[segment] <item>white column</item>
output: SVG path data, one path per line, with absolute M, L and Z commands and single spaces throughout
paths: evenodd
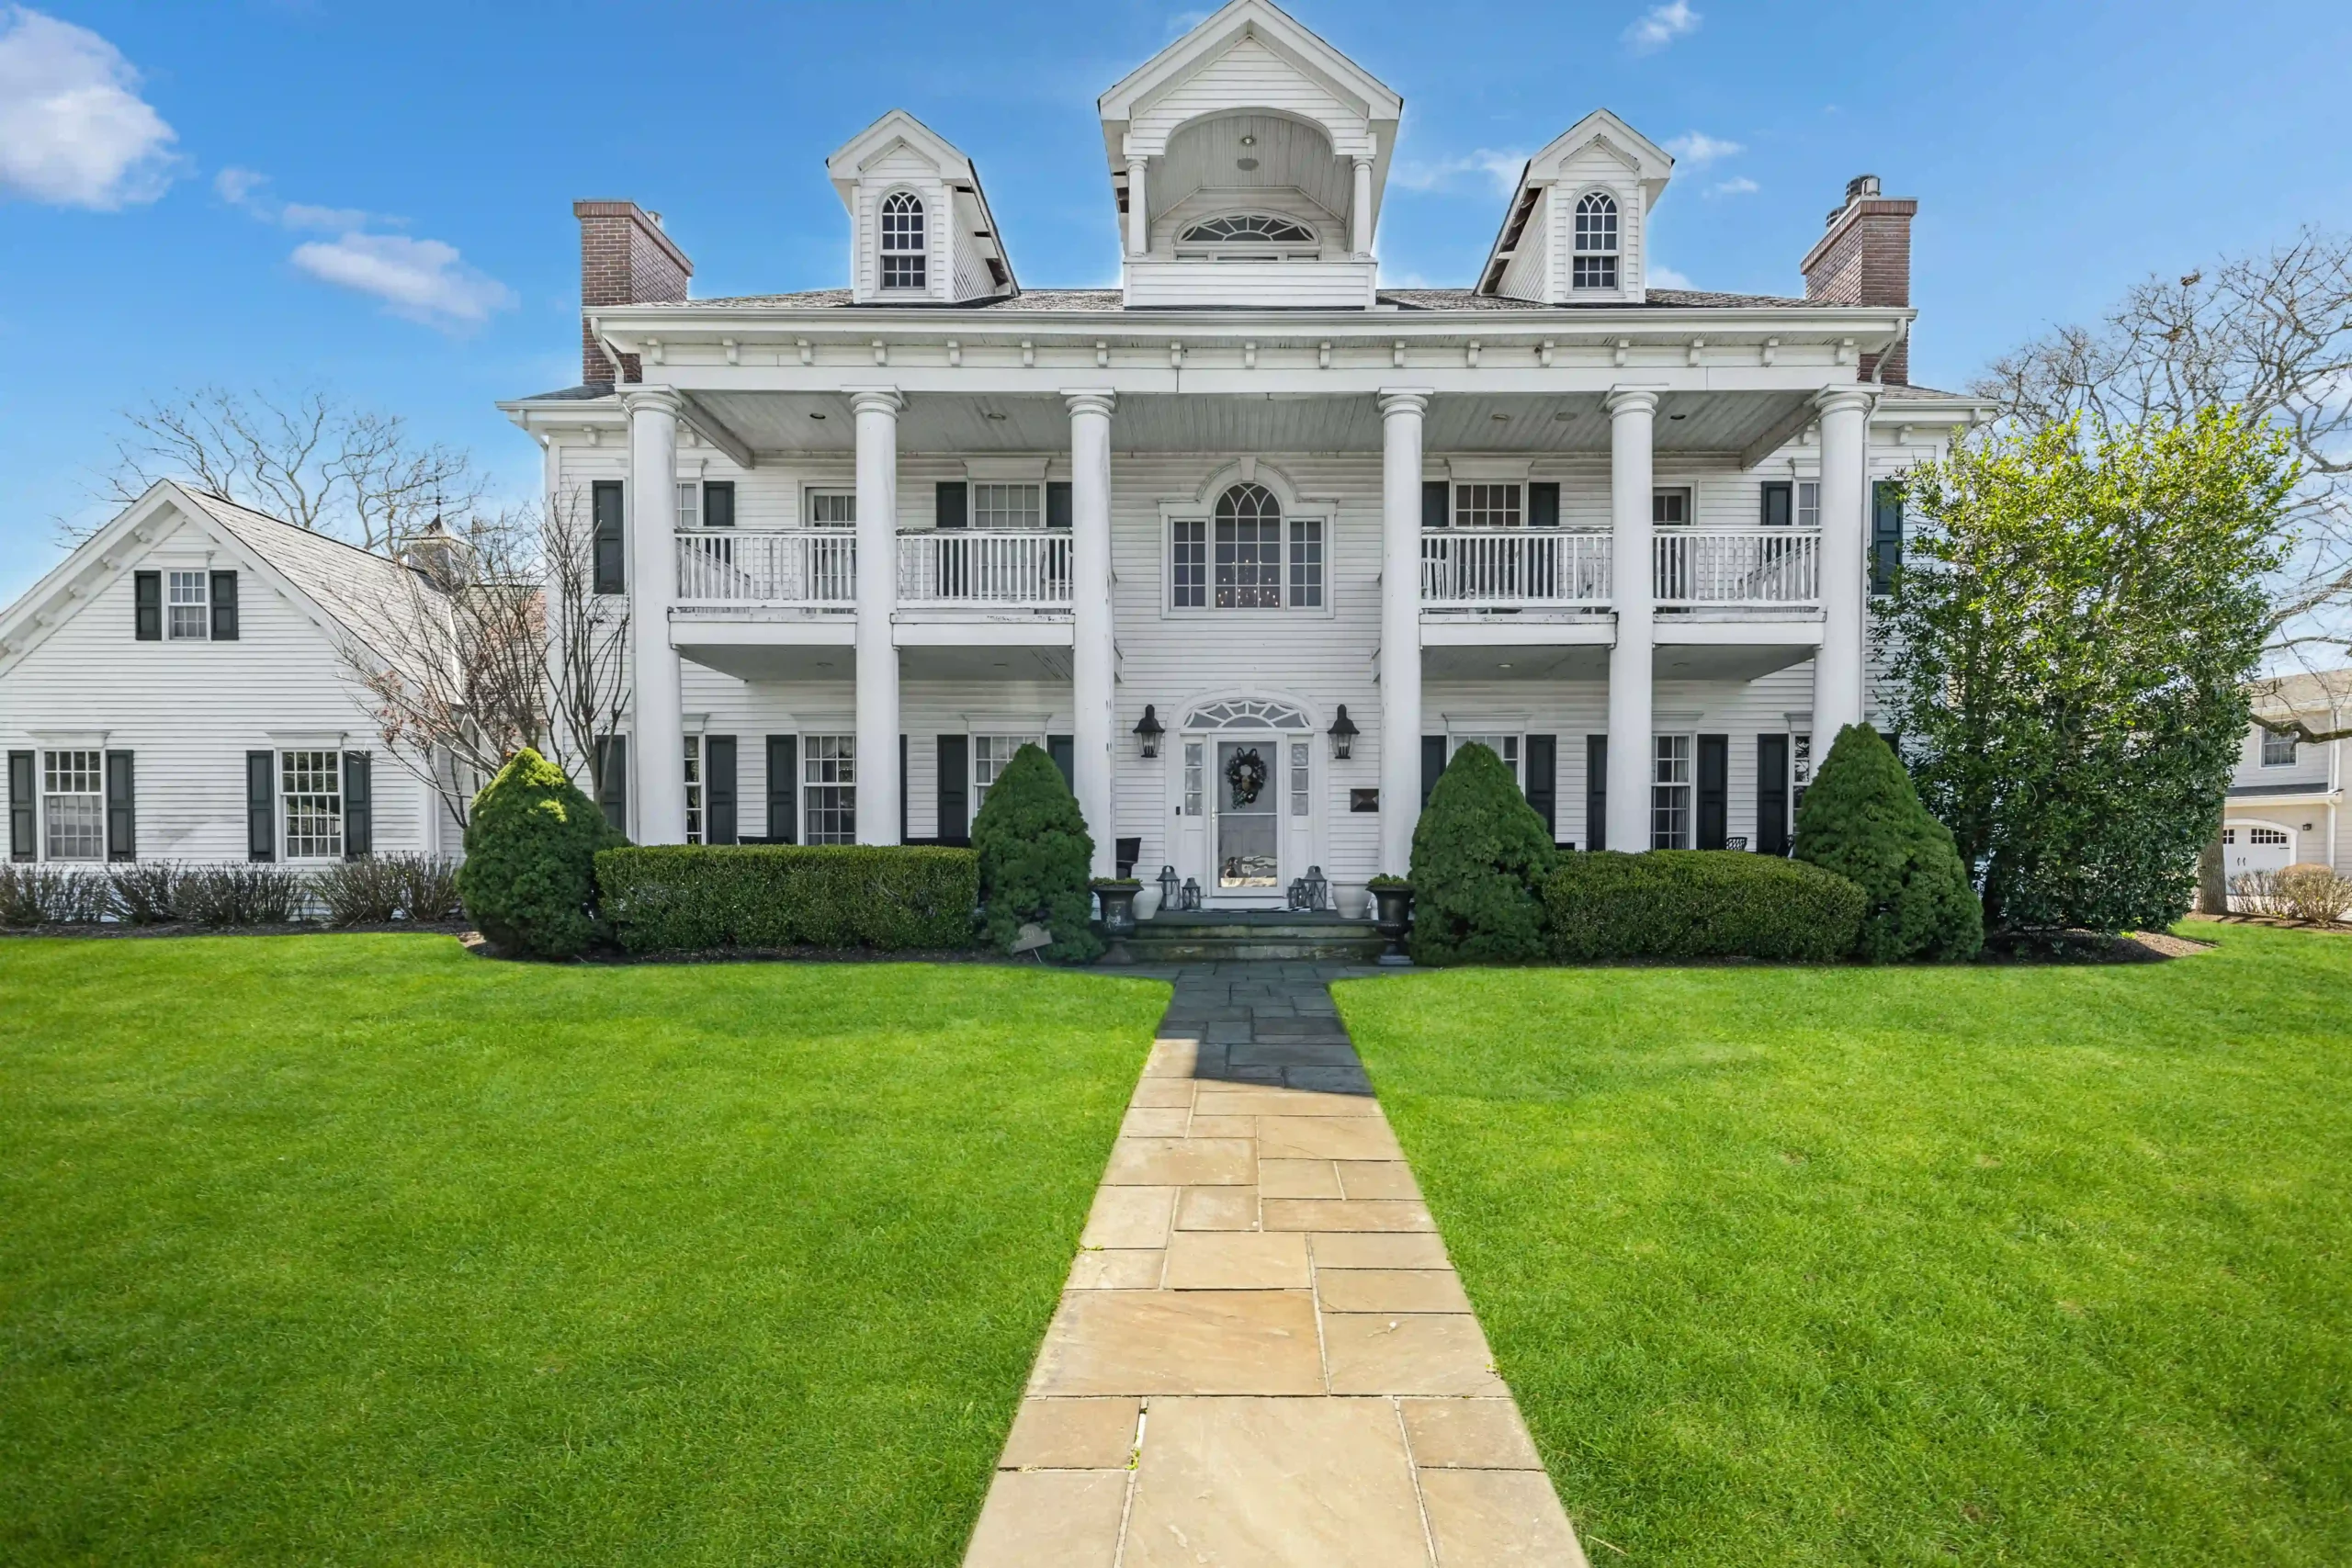
M 684 843 L 685 824 L 682 702 L 679 657 L 671 643 L 670 614 L 676 585 L 676 444 L 681 396 L 672 388 L 631 386 L 621 394 L 629 432 L 631 480 L 626 490 L 632 678 L 635 842 L 653 845 Z
M 1641 852 L 1651 846 L 1651 792 L 1653 774 L 1654 566 L 1652 557 L 1653 428 L 1657 392 L 1648 389 L 1619 388 L 1604 400 L 1611 418 L 1611 581 L 1616 626 L 1610 664 L 1605 849 Z
M 1866 669 L 1864 630 L 1868 592 L 1867 531 L 1867 428 L 1872 393 L 1858 385 L 1827 388 L 1815 400 L 1820 414 L 1822 464 L 1820 480 L 1820 581 L 1824 616 L 1821 645 L 1815 662 L 1813 757 L 1822 760 L 1844 726 L 1864 721 Z
M 1383 390 L 1377 399 L 1384 423 L 1382 613 L 1379 671 L 1381 688 L 1380 781 L 1380 871 L 1400 876 L 1408 874 L 1413 836 L 1420 804 L 1421 659 L 1419 635 L 1421 483 L 1424 415 L 1431 394 L 1419 390 Z
M 1072 473 L 1073 679 L 1073 765 L 1075 794 L 1092 841 L 1092 875 L 1108 878 L 1114 873 L 1115 836 L 1113 778 L 1115 741 L 1115 652 L 1111 552 L 1111 419 L 1115 395 L 1104 389 L 1065 392 L 1069 412 Z
M 863 845 L 890 845 L 899 841 L 901 777 L 899 772 L 899 670 L 893 635 L 897 571 L 897 418 L 903 400 L 894 389 L 863 389 L 851 392 L 855 425 L 856 542 L 855 708 L 855 771 L 856 840 Z
M 1353 186 L 1351 216 L 1352 251 L 1358 259 L 1370 258 L 1373 250 L 1372 175 L 1374 160 L 1371 156 L 1359 154 L 1353 158 Z
M 1148 252 L 1148 213 L 1146 185 L 1148 159 L 1132 157 L 1128 162 L 1128 197 L 1126 249 L 1130 255 L 1142 256 Z

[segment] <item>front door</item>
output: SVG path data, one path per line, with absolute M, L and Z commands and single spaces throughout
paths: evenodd
M 1215 808 L 1211 828 L 1213 885 L 1209 890 L 1219 902 L 1228 904 L 1279 903 L 1283 897 L 1279 841 L 1282 744 L 1278 736 L 1215 740 L 1215 774 L 1210 782 Z

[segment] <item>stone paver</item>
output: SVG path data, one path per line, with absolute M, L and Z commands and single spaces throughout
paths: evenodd
M 1138 1085 L 967 1554 L 965 1568 L 1062 1563 L 1120 1568 L 1361 1564 L 1369 1568 L 1461 1568 L 1487 1563 L 1585 1568 L 1577 1539 L 1544 1473 L 1412 1176 L 1336 1014 L 1326 982 L 1346 970 L 1300 964 L 1201 965 L 1175 971 L 1176 993 Z

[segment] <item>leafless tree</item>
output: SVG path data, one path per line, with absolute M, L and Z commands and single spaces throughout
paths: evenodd
M 96 487 L 98 498 L 118 505 L 129 503 L 160 478 L 184 479 L 259 512 L 379 551 L 394 549 L 435 516 L 471 516 L 481 505 L 487 484 L 465 451 L 415 439 L 401 416 L 357 407 L 316 388 L 285 397 L 261 391 L 233 392 L 216 387 L 178 393 L 123 412 L 113 462 Z M 63 523 L 69 542 L 87 535 L 91 527 Z
M 591 798 L 603 798 L 605 751 L 600 741 L 617 731 L 628 694 L 627 656 L 630 623 L 626 597 L 595 592 L 595 539 L 592 507 L 577 487 L 543 502 L 537 532 L 537 569 L 544 590 L 544 689 L 548 694 L 547 754 L 574 780 L 588 780 Z
M 2232 258 L 2174 280 L 2153 276 L 2132 288 L 2099 325 L 2063 327 L 1995 363 L 1973 389 L 2000 402 L 2008 417 L 2039 424 L 2081 414 L 2087 434 L 2154 420 L 2183 421 L 2203 407 L 2237 407 L 2246 418 L 2287 434 L 2302 474 L 2289 519 L 2296 548 L 2273 583 L 2267 664 L 2274 680 L 2352 663 L 2352 237 L 2307 228 L 2295 240 L 2265 254 Z M 2267 728 L 2314 742 L 2352 735 L 2348 729 L 2319 730 L 2292 715 L 2267 712 L 2257 720 Z

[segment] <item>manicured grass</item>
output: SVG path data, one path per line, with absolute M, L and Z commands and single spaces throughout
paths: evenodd
M 12 1563 L 955 1563 L 964 1544 L 1167 991 L 1157 984 L 1006 967 L 888 965 L 569 968 L 483 963 L 442 937 L 0 942 L 0 1560 Z
M 2352 939 L 2199 925 L 2221 950 L 2159 966 L 1461 971 L 1343 985 L 1340 1003 L 1566 1506 L 1597 1564 L 2338 1564 L 2352 1561 Z

